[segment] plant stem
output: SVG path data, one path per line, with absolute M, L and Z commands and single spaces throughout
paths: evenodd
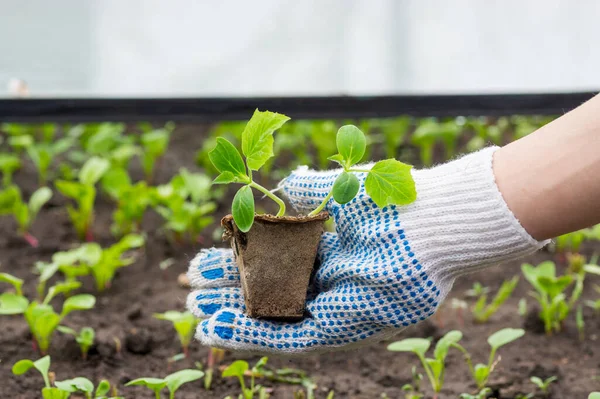
M 323 200 L 320 205 L 308 214 L 308 216 L 312 216 L 317 214 L 323 210 L 327 203 L 331 198 L 333 195 L 333 191 L 330 191 L 327 195 Z
M 256 189 L 264 194 L 275 202 L 279 205 L 279 210 L 276 216 L 280 217 L 285 215 L 286 208 L 285 203 L 278 197 L 262 186 L 257 183 L 253 181 L 248 185 L 251 187 Z

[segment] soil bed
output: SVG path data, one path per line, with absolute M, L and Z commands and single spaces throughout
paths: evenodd
M 144 388 L 124 388 L 125 383 L 137 377 L 161 377 L 173 371 L 194 367 L 194 362 L 205 362 L 209 350 L 195 342 L 191 345 L 189 359 L 177 362 L 169 368 L 167 359 L 180 352 L 176 335 L 170 323 L 153 319 L 153 313 L 183 309 L 188 291 L 178 286 L 177 276 L 186 271 L 188 263 L 200 248 L 213 245 L 212 228 L 207 229 L 201 244 L 179 246 L 170 244 L 159 230 L 161 222 L 159 216 L 148 213 L 142 228 L 148 234 L 146 248 L 136 263 L 120 271 L 109 290 L 101 294 L 96 293 L 91 280 L 87 277 L 81 291 L 96 294 L 99 300 L 94 311 L 72 313 L 65 323 L 74 328 L 90 326 L 96 329 L 97 341 L 84 362 L 73 338 L 57 333 L 51 347 L 52 367 L 57 379 L 85 376 L 96 382 L 104 377 L 116 385 L 125 398 L 154 398 L 153 394 Z M 475 324 L 467 311 L 464 320 L 450 308 L 450 297 L 437 317 L 404 331 L 399 337 L 439 337 L 451 329 L 460 329 L 464 334 L 463 343 L 477 362 L 486 360 L 488 353 L 487 336 L 501 328 L 529 326 L 525 337 L 499 350 L 501 360 L 492 376 L 490 385 L 496 389 L 500 398 L 513 398 L 516 394 L 534 391 L 529 379 L 533 375 L 543 378 L 555 375 L 559 380 L 552 385 L 551 398 L 584 399 L 592 390 L 600 390 L 600 319 L 589 309 L 585 309 L 586 339 L 580 342 L 573 317 L 569 316 L 563 332 L 551 337 L 535 333 L 536 323 L 519 316 L 517 309 L 518 299 L 528 296 L 529 286 L 522 278 L 513 296 L 487 324 Z M 318 385 L 317 398 L 324 398 L 329 390 L 335 390 L 336 398 L 375 399 L 385 393 L 390 398 L 404 398 L 400 387 L 410 381 L 411 366 L 418 364 L 415 355 L 387 352 L 385 342 L 367 348 L 292 359 L 270 356 L 270 366 L 300 368 L 312 376 Z M 15 226 L 10 218 L 0 218 L 0 270 L 26 279 L 25 292 L 32 297 L 35 292 L 35 277 L 30 273 L 37 260 L 48 261 L 54 252 L 71 248 L 79 243 L 68 220 L 64 199 L 55 192 L 50 204 L 42 210 L 31 232 L 41 241 L 39 248 L 32 248 L 15 236 Z M 35 359 L 40 356 L 33 351 L 27 327 L 22 317 L 1 317 L 0 344 L 0 398 L 39 398 L 43 379 L 35 372 L 19 377 L 11 375 L 11 367 L 16 361 L 25 358 Z M 177 129 L 157 174 L 157 183 L 165 182 L 183 166 L 196 171 L 193 158 L 202 141 L 201 126 L 185 126 Z M 463 299 L 465 290 L 476 280 L 496 291 L 502 281 L 520 273 L 520 261 L 486 270 L 458 280 L 450 296 Z M 439 398 L 457 398 L 458 394 L 475 390 L 459 352 L 450 350 L 445 388 Z M 239 393 L 236 379 L 222 379 L 217 371 L 211 391 L 205 391 L 200 382 L 185 385 L 178 391 L 177 398 L 220 398 Z M 107 198 L 99 198 L 96 206 L 95 239 L 103 245 L 114 243 L 110 230 L 113 205 Z M 27 198 L 36 186 L 36 174 L 32 165 L 27 164 L 15 177 Z M 265 385 L 273 388 L 272 398 L 291 398 L 298 387 L 263 381 Z M 600 278 L 591 275 L 587 280 L 583 300 L 597 298 L 592 286 L 600 283 Z M 542 251 L 525 260 L 534 264 L 557 257 L 550 252 Z M 223 365 L 242 357 L 254 362 L 259 358 L 227 352 Z M 166 258 L 174 258 L 175 264 L 164 273 L 157 265 Z M 221 215 L 228 213 L 228 204 L 224 202 L 215 214 L 215 228 Z M 583 253 L 590 256 L 599 246 L 584 244 Z M 115 337 L 122 343 L 121 353 L 116 352 Z M 133 178 L 140 178 L 138 169 Z M 228 245 L 217 241 L 218 247 Z M 530 308 L 534 300 L 528 299 Z

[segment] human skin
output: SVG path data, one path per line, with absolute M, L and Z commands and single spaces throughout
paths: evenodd
M 528 233 L 538 240 L 548 239 L 600 223 L 600 96 L 596 96 L 582 105 L 529 135 L 503 147 L 494 154 L 493 167 L 497 185 L 510 209 Z

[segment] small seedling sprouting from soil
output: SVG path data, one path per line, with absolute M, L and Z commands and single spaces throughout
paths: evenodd
M 263 357 L 257 362 L 255 366 L 250 369 L 248 362 L 241 360 L 234 361 L 234 362 L 223 370 L 222 377 L 237 377 L 240 384 L 241 392 L 240 396 L 244 399 L 254 399 L 256 393 L 259 399 L 264 397 L 267 393 L 266 388 L 261 385 L 255 383 L 255 378 L 261 375 L 261 372 L 264 368 L 268 359 L 267 357 Z M 250 371 L 250 385 L 247 387 L 244 376 Z
M 175 128 L 175 124 L 172 122 L 167 122 L 163 128 L 153 129 L 151 125 L 141 125 L 141 127 L 144 132 L 141 136 L 142 153 L 142 157 L 141 161 L 147 183 L 151 183 L 154 177 L 155 168 L 161 156 L 163 156 L 167 149 L 170 139 L 171 134 Z
M 80 240 L 93 241 L 92 227 L 94 215 L 94 207 L 96 195 L 96 184 L 102 176 L 109 168 L 110 164 L 108 160 L 97 157 L 92 157 L 84 164 L 78 174 L 78 181 L 57 180 L 55 183 L 56 188 L 65 196 L 74 200 L 78 207 L 67 205 L 68 214 Z
M 177 333 L 185 357 L 188 357 L 189 352 L 188 348 L 194 333 L 195 328 L 198 323 L 198 321 L 194 315 L 189 312 L 168 311 L 161 314 L 154 314 L 154 318 L 171 322 Z
M 37 239 L 30 233 L 30 229 L 38 213 L 44 204 L 49 201 L 52 196 L 52 191 L 47 187 L 42 187 L 36 190 L 31 196 L 28 202 L 23 201 L 20 189 L 16 185 L 11 185 L 0 192 L 0 215 L 8 215 L 12 214 L 18 225 L 18 233 L 33 247 L 37 247 L 39 243 Z
M 20 159 L 17 155 L 6 153 L 0 153 L 0 172 L 2 172 L 2 184 L 5 188 L 12 185 L 12 177 L 14 173 L 21 168 L 22 164 Z
M 536 291 L 530 294 L 539 304 L 541 309 L 540 316 L 544 323 L 545 329 L 547 334 L 560 331 L 564 320 L 579 298 L 583 290 L 583 280 L 585 273 L 581 273 L 574 276 L 570 275 L 556 276 L 555 265 L 552 261 L 541 262 L 537 267 L 527 264 L 522 264 L 522 271 L 526 278 Z M 568 301 L 566 295 L 566 289 L 575 281 L 576 283 Z
M 521 329 L 507 328 L 500 330 L 490 336 L 487 341 L 491 348 L 490 354 L 487 364 L 477 364 L 473 366 L 471 356 L 466 349 L 456 342 L 452 343 L 451 346 L 454 347 L 462 352 L 466 361 L 472 376 L 477 386 L 478 391 L 484 389 L 490 376 L 493 371 L 495 366 L 499 360 L 496 359 L 496 353 L 499 348 L 520 338 L 525 334 L 525 331 Z
M 88 351 L 94 342 L 95 336 L 95 330 L 90 327 L 84 327 L 78 332 L 71 328 L 64 326 L 58 326 L 57 329 L 62 333 L 71 335 L 75 337 L 75 340 L 78 344 L 80 348 L 83 360 L 87 360 Z
M 445 335 L 437 342 L 434 352 L 434 358 L 426 358 L 425 354 L 431 346 L 431 341 L 427 339 L 417 338 L 410 338 L 395 342 L 389 345 L 386 349 L 396 352 L 411 352 L 417 355 L 427 376 L 432 388 L 435 393 L 435 399 L 443 388 L 445 373 L 445 360 L 450 348 L 458 343 L 462 338 L 462 333 L 456 330 L 452 330 Z
M 144 386 L 153 391 L 157 399 L 161 398 L 160 392 L 165 388 L 167 388 L 169 392 L 169 399 L 174 399 L 176 391 L 184 384 L 198 380 L 202 378 L 204 374 L 202 371 L 193 369 L 185 369 L 169 375 L 164 378 L 151 378 L 145 377 L 136 379 L 129 382 L 124 386 Z
M 557 377 L 555 376 L 550 377 L 544 380 L 536 376 L 531 376 L 530 380 L 541 392 L 543 396 L 544 397 L 548 397 L 549 393 L 550 384 L 556 381 L 557 381 Z
M 506 300 L 510 298 L 519 281 L 519 277 L 516 276 L 509 280 L 504 281 L 497 293 L 490 303 L 487 302 L 487 292 L 480 295 L 472 310 L 473 316 L 476 322 L 482 323 L 487 322 L 491 316 L 495 314 Z
M 412 376 L 412 384 L 405 384 L 401 389 L 405 394 L 405 399 L 421 399 L 425 396 L 421 391 L 421 382 L 423 378 L 422 374 L 417 372 L 414 365 L 411 370 Z

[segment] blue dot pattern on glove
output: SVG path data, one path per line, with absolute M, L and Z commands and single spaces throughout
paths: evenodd
M 432 315 L 449 288 L 446 284 L 436 285 L 411 249 L 410 240 L 403 229 L 401 211 L 395 205 L 379 209 L 361 188 L 356 198 L 347 204 L 339 205 L 332 198 L 326 208 L 334 219 L 337 233 L 324 233 L 318 252 L 320 264 L 309 292 L 306 308 L 311 315 L 298 323 L 287 323 L 250 319 L 243 314 L 245 308 L 237 270 L 231 249 L 212 249 L 203 251 L 191 262 L 189 274 L 194 291 L 188 296 L 188 307 L 194 314 L 203 319 L 198 328 L 197 337 L 206 345 L 242 350 L 269 352 L 301 352 L 330 350 L 390 337 L 402 329 L 425 319 Z M 315 208 L 327 194 L 338 173 L 294 174 L 281 184 L 289 200 L 296 209 L 306 212 Z M 364 181 L 365 175 L 359 175 L 360 180 Z

